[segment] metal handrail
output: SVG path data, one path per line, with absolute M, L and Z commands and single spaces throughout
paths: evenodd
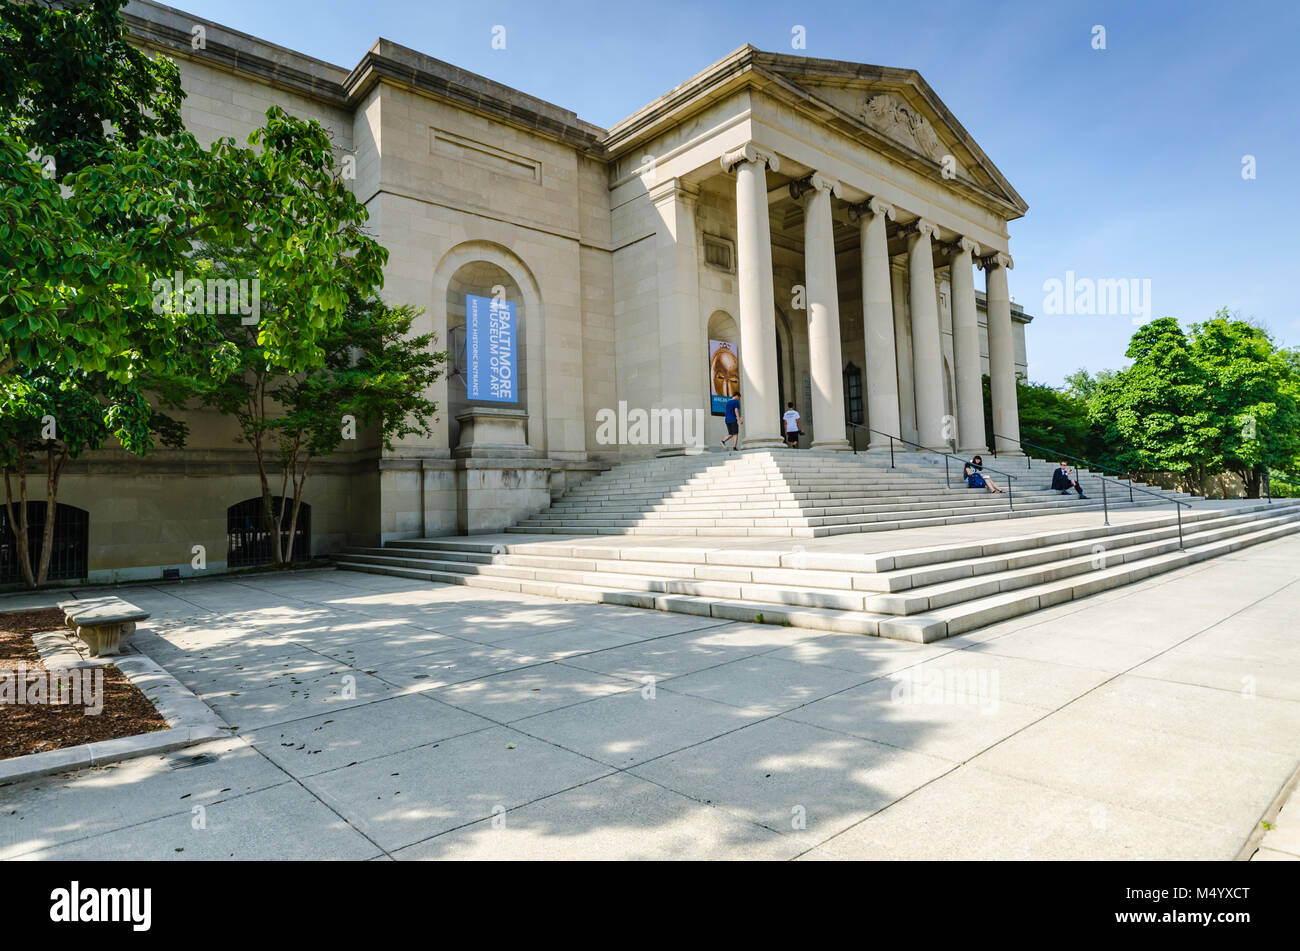
M 963 462 L 963 468 L 968 464 L 968 460 L 954 454 L 932 449 L 909 441 L 889 433 L 858 424 L 846 419 L 845 423 L 853 430 L 852 448 L 855 455 L 858 451 L 856 432 L 860 429 L 889 438 L 890 444 L 891 469 L 896 468 L 895 459 L 895 441 L 925 453 L 943 456 L 945 463 L 945 485 L 951 489 L 950 459 L 956 459 Z M 1007 490 L 1009 510 L 1014 512 L 1013 483 L 1020 478 L 1007 472 L 981 464 L 981 469 L 1004 476 L 1008 480 Z
M 1107 480 L 1115 481 L 1117 485 L 1123 485 L 1117 477 L 1108 477 L 1099 465 L 1058 450 L 1014 437 L 1006 437 L 993 433 L 994 444 L 999 439 L 1015 442 L 1021 445 L 1039 449 L 1057 458 L 1081 463 L 1091 469 L 1098 465 L 1097 471 L 1091 472 L 1102 484 L 1102 493 L 1104 524 L 1109 525 L 1108 501 L 1106 489 Z M 1133 486 L 1131 476 L 1127 476 L 1127 483 L 1131 503 L 1133 501 L 1132 494 L 1134 490 L 1175 504 L 1178 523 L 1179 550 L 1185 550 L 1181 514 L 1181 507 L 1192 507 L 1190 503 L 1163 495 L 1155 491 Z M 1032 459 L 1026 454 L 1027 468 L 1031 468 Z M 996 458 L 996 448 L 994 454 Z
M 1300 482 L 1281 476 L 1274 476 L 1269 467 L 1265 467 L 1263 475 L 1263 481 L 1268 503 L 1272 505 L 1271 484 L 1275 478 L 1279 481 L 1287 485 L 1300 488 Z

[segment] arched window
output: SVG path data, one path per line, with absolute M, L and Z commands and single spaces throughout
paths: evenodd
M 228 538 L 227 567 L 243 567 L 272 563 L 273 559 L 270 544 L 271 535 L 263 516 L 263 501 L 261 497 L 254 497 L 230 506 L 227 512 L 227 532 Z M 303 502 L 300 509 L 294 535 L 291 558 L 293 562 L 308 561 L 311 556 L 310 533 L 311 505 Z M 273 511 L 277 514 L 283 509 L 284 514 L 281 525 L 281 546 L 286 542 L 294 500 L 273 496 Z
M 48 580 L 73 580 L 86 578 L 88 572 L 88 532 L 89 514 L 86 510 L 59 503 L 56 507 L 50 566 Z M 16 526 L 9 525 L 7 508 L 0 504 L 0 584 L 22 581 L 17 547 Z M 28 548 L 31 565 L 35 573 L 39 562 L 46 520 L 47 502 L 30 500 L 27 504 L 28 530 Z M 14 503 L 14 514 L 18 516 L 18 503 Z
M 862 371 L 854 363 L 850 362 L 843 372 L 844 380 L 844 391 L 846 419 L 850 422 L 859 425 L 865 425 L 862 383 Z

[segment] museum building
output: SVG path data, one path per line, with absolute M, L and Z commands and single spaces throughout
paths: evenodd
M 328 129 L 377 240 L 389 250 L 384 297 L 423 309 L 413 332 L 433 334 L 454 359 L 430 395 L 440 406 L 433 436 L 400 440 L 388 451 L 364 431 L 343 450 L 312 465 L 298 551 L 313 555 L 403 538 L 500 531 L 601 470 L 630 459 L 716 447 L 725 432 L 720 405 L 735 391 L 742 398 L 742 448 L 781 446 L 781 412 L 794 402 L 809 446 L 817 450 L 862 450 L 898 439 L 964 453 L 987 449 L 982 377 L 989 375 L 994 429 L 1012 451 L 1018 436 L 1015 377 L 1026 374 L 1025 314 L 1008 293 L 1008 224 L 1028 206 L 917 71 L 738 48 L 607 130 L 581 120 L 574 113 L 382 38 L 351 69 L 333 65 L 148 0 L 132 0 L 124 14 L 136 44 L 180 63 L 185 124 L 205 144 L 226 135 L 243 144 L 273 104 Z M 191 573 L 192 546 L 205 546 L 208 572 L 257 561 L 253 514 L 260 491 L 254 460 L 230 419 L 194 409 L 187 448 L 135 457 L 114 448 L 87 454 L 68 468 L 60 493 L 62 553 L 55 574 L 100 582 Z M 666 425 L 654 441 L 611 436 L 603 421 L 618 413 L 703 421 L 703 432 Z

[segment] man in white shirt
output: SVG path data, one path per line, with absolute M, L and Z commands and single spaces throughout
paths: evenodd
M 794 408 L 794 404 L 791 402 L 787 404 L 787 409 L 783 416 L 787 447 L 798 449 L 798 443 L 801 432 L 799 425 L 800 415 Z

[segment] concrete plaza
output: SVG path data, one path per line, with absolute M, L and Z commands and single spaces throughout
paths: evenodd
M 153 614 L 133 642 L 203 698 L 230 726 L 231 737 L 181 751 L 0 787 L 0 859 L 696 858 L 700 859 L 1117 858 L 1231 859 L 1236 858 L 1291 779 L 1300 759 L 1300 538 L 1289 537 L 929 645 L 657 612 L 329 570 L 125 588 L 119 593 Z M 55 595 L 0 599 L 3 610 L 53 602 Z

